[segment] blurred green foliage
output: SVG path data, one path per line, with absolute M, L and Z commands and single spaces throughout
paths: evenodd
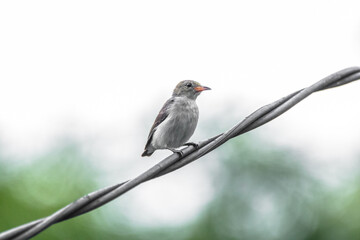
M 359 176 L 355 176 L 351 185 L 344 185 L 339 189 L 332 189 L 318 179 L 303 162 L 303 157 L 298 152 L 276 148 L 251 137 L 240 137 L 229 142 L 217 150 L 220 167 L 212 177 L 213 184 L 216 194 L 213 199 L 197 218 L 181 226 L 170 228 L 147 228 L 131 225 L 120 215 L 117 223 L 109 223 L 95 211 L 53 226 L 33 239 L 178 239 L 186 240 L 205 239 L 258 239 L 293 239 L 360 239 L 360 199 Z M 7 167 L 4 160 L 0 160 L 0 232 L 11 228 L 48 215 L 83 195 L 98 188 L 93 179 L 99 174 L 81 153 L 77 144 L 65 144 L 34 160 L 28 165 L 20 167 Z
M 95 172 L 91 167 L 86 159 L 79 151 L 79 146 L 73 143 L 65 143 L 31 162 L 28 165 L 15 168 L 10 166 L 8 169 L 5 165 L 5 161 L 0 161 L 1 166 L 0 171 L 0 211 L 0 232 L 11 228 L 49 215 L 68 204 L 72 201 L 88 193 L 89 190 L 95 190 L 96 188 L 93 178 Z M 36 239 L 97 239 L 101 238 L 101 233 L 97 231 L 88 231 L 89 227 L 94 225 L 94 221 L 93 217 L 97 213 L 91 213 L 92 216 L 76 218 L 53 226 L 36 237 Z

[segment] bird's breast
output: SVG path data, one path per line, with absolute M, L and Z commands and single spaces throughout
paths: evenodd
M 187 101 L 177 100 L 174 104 L 170 110 L 169 116 L 159 125 L 154 134 L 155 145 L 160 148 L 177 148 L 181 146 L 188 141 L 193 134 L 197 125 L 199 113 L 198 108 L 195 101 Z
M 194 122 L 195 124 L 195 128 L 196 126 L 199 114 L 198 108 L 195 102 L 196 101 L 188 100 L 182 100 L 175 102 L 171 111 L 172 118 L 176 119 L 181 123 L 188 126 L 193 125 Z

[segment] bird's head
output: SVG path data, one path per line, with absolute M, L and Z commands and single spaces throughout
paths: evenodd
M 173 96 L 182 96 L 186 97 L 190 99 L 196 99 L 198 95 L 199 96 L 202 91 L 207 90 L 211 90 L 209 87 L 203 86 L 199 83 L 195 81 L 191 80 L 184 80 L 180 82 L 179 82 L 173 92 Z

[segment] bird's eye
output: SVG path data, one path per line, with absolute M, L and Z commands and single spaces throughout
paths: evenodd
M 192 87 L 192 83 L 187 83 L 186 86 L 187 87 L 189 88 Z

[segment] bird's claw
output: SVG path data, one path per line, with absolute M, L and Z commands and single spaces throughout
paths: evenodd
M 179 157 L 183 157 L 184 155 L 184 153 L 180 150 L 175 149 L 171 148 L 168 148 L 168 150 L 173 151 L 171 152 L 179 154 Z
M 198 144 L 194 142 L 188 142 L 183 145 L 185 146 L 192 146 L 196 149 L 199 148 L 199 144 Z

